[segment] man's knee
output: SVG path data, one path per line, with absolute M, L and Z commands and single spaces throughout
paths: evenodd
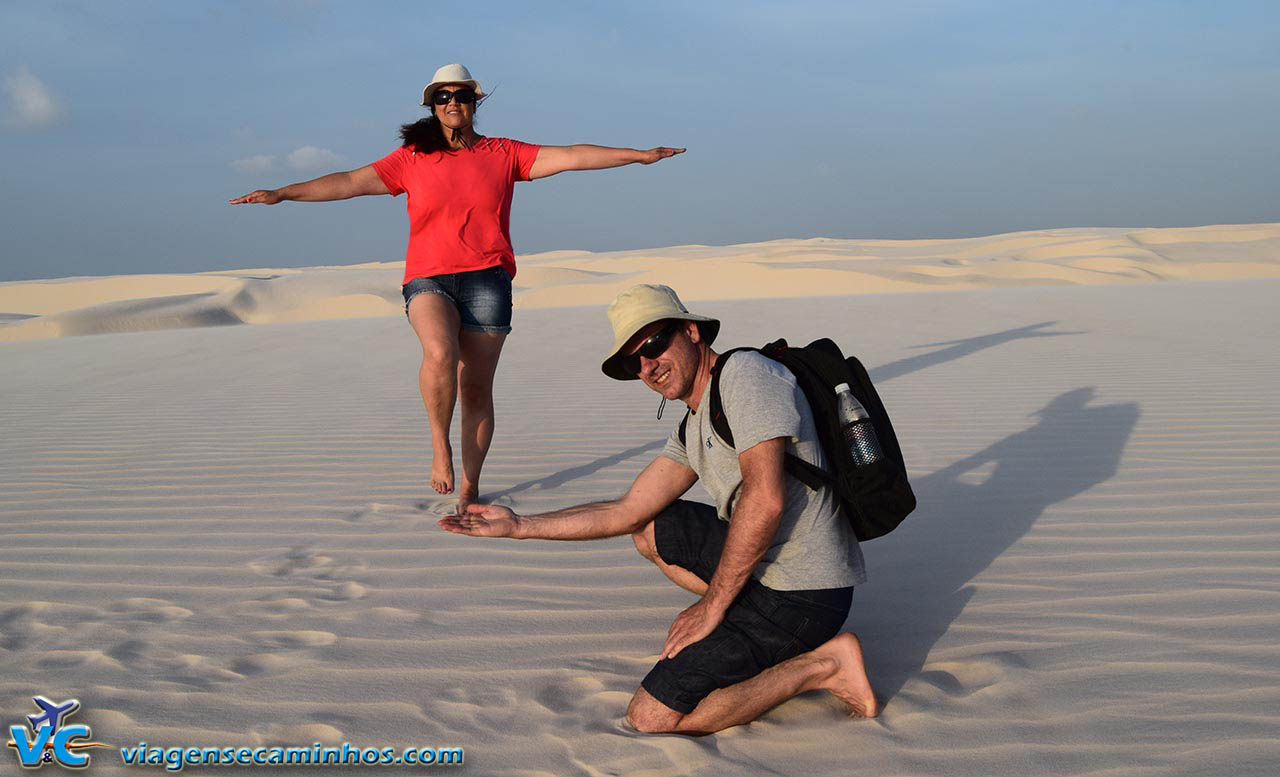
M 629 725 L 643 733 L 661 733 L 678 731 L 680 721 L 684 716 L 656 699 L 643 688 L 638 688 L 627 709 L 626 718 Z
M 656 546 L 656 541 L 654 533 L 654 522 L 650 521 L 642 528 L 631 534 L 632 538 L 638 552 L 645 558 L 652 562 L 657 563 L 660 559 Z

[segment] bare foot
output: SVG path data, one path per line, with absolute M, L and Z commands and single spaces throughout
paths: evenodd
M 813 652 L 835 659 L 838 667 L 835 673 L 818 687 L 830 692 L 850 706 L 854 717 L 875 717 L 880 709 L 867 676 L 859 640 L 852 632 L 843 632 L 819 647 Z
M 451 448 L 447 444 L 442 448 L 434 449 L 431 471 L 431 486 L 438 494 L 449 494 L 453 492 L 454 484 L 454 477 Z
M 459 498 L 456 512 L 460 515 L 465 514 L 467 506 L 478 501 L 478 485 L 470 483 L 464 480 L 462 485 L 459 489 Z

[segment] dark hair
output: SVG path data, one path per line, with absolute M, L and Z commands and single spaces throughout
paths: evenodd
M 400 129 L 400 136 L 403 146 L 412 150 L 422 153 L 430 153 L 448 148 L 448 144 L 437 119 L 433 114 L 414 122 L 402 125 Z
M 430 114 L 414 122 L 401 125 L 400 136 L 403 146 L 420 153 L 427 154 L 442 150 L 447 151 L 450 147 L 446 139 L 444 130 L 441 126 L 435 114 L 435 106 L 429 106 Z M 475 104 L 478 109 L 480 101 Z

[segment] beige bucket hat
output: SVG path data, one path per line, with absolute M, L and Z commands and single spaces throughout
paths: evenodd
M 422 106 L 430 105 L 432 96 L 437 88 L 445 84 L 459 83 L 468 85 L 475 91 L 478 97 L 483 97 L 485 93 L 478 82 L 472 76 L 467 68 L 460 64 L 450 64 L 439 68 L 432 77 L 432 81 L 423 89 Z
M 613 330 L 615 339 L 610 354 L 604 361 L 601 368 L 604 374 L 616 380 L 635 380 L 638 376 L 627 373 L 621 366 L 621 350 L 636 333 L 651 323 L 666 319 L 675 319 L 702 322 L 701 331 L 705 342 L 709 345 L 713 342 L 720 328 L 720 320 L 690 313 L 672 289 L 666 285 L 641 284 L 630 287 L 618 294 L 607 310 L 607 315 Z

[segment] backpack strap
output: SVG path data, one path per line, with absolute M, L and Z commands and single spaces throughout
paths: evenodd
M 741 351 L 759 351 L 760 349 L 748 347 L 741 347 L 731 349 L 721 354 L 711 369 L 711 382 L 708 411 L 710 415 L 713 432 L 732 448 L 734 444 L 734 438 L 727 417 L 724 412 L 719 388 L 722 369 L 731 355 Z
M 829 472 L 791 453 L 786 453 L 784 463 L 785 471 L 812 490 L 816 491 L 824 486 L 836 487 L 835 479 Z
M 785 340 L 779 340 L 760 348 L 737 348 L 726 351 L 712 368 L 712 381 L 709 401 L 713 431 L 733 448 L 734 441 L 727 417 L 724 413 L 719 387 L 720 373 L 729 355 L 741 351 L 756 351 L 776 361 L 775 353 L 788 347 Z M 816 491 L 825 486 L 835 487 L 835 481 L 831 473 L 789 452 L 785 454 L 784 470 L 812 490 Z
M 734 444 L 733 434 L 723 407 L 719 385 L 722 369 L 730 355 L 740 351 L 751 351 L 762 352 L 769 355 L 764 349 L 743 347 L 731 349 L 720 355 L 711 372 L 712 378 L 708 409 L 714 433 L 732 448 Z M 788 452 L 784 461 L 784 470 L 811 489 L 815 491 L 824 486 L 832 486 L 834 481 L 830 473 Z M 687 411 L 679 429 L 680 442 L 685 443 L 687 421 L 691 411 Z M 783 348 L 787 347 L 784 341 L 780 341 Z
M 745 347 L 731 349 L 721 354 L 711 369 L 712 377 L 708 412 L 711 413 L 713 432 L 731 447 L 733 446 L 733 435 L 723 411 L 719 389 L 720 371 L 730 355 L 739 351 L 756 351 L 760 349 Z M 687 410 L 679 426 L 678 435 L 680 442 L 687 447 L 687 424 L 693 410 Z

